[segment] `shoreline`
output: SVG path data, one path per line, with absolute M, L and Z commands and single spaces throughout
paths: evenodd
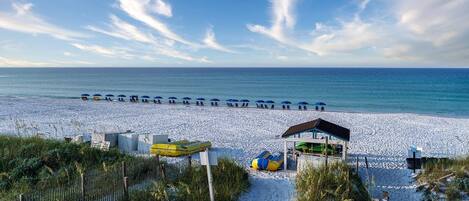
M 432 113 L 405 112 L 397 111 L 399 112 L 383 111 L 361 111 L 339 110 L 330 109 L 326 105 L 326 112 L 336 113 L 359 114 L 374 114 L 378 115 L 389 114 L 399 114 L 408 115 L 425 116 L 443 118 L 465 119 L 469 119 L 469 114 L 465 115 L 438 114 Z M 82 101 L 80 97 L 56 96 L 28 96 L 6 95 L 0 95 L 0 100 L 3 98 L 16 99 L 20 99 L 39 98 L 55 100 L 78 100 Z M 299 111 L 294 107 L 289 110 L 278 109 L 278 106 L 282 105 L 276 103 L 277 108 L 273 109 L 260 109 L 255 107 L 239 108 L 233 108 L 234 109 L 250 109 L 269 110 L 292 111 Z M 228 107 L 223 103 L 226 101 L 221 100 L 218 108 L 230 108 L 232 107 Z M 185 106 L 189 106 L 200 107 L 191 103 L 191 105 L 183 105 L 178 101 L 176 105 L 170 104 L 173 106 L 180 105 Z M 130 103 L 127 99 L 126 102 L 118 102 L 114 100 L 113 103 L 126 104 Z M 314 105 L 311 105 L 311 108 L 306 111 L 314 111 Z M 135 104 L 155 104 L 151 102 L 149 103 L 144 103 L 138 102 L 140 103 L 132 103 Z M 159 105 L 171 105 L 165 102 Z M 211 107 L 213 106 L 208 105 L 207 105 L 201 107 Z M 92 100 L 88 100 L 88 102 L 97 102 Z M 99 102 L 107 102 L 106 100 L 102 100 Z M 253 101 L 251 104 L 255 104 Z M 167 101 L 166 98 L 164 101 Z

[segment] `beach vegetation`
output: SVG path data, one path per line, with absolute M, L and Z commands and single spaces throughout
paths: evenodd
M 297 174 L 296 180 L 297 198 L 298 201 L 324 201 L 347 200 L 371 201 L 371 198 L 366 188 L 359 177 L 347 164 L 338 162 L 339 163 L 333 163 L 326 166 L 324 165 L 316 168 L 311 166 L 307 167 Z
M 424 164 L 422 171 L 417 175 L 416 179 L 418 184 L 418 191 L 422 192 L 422 200 L 435 200 L 442 196 L 444 196 L 448 201 L 457 200 L 461 200 L 464 198 L 468 198 L 469 192 L 469 156 L 464 158 L 448 159 L 439 159 L 428 161 Z

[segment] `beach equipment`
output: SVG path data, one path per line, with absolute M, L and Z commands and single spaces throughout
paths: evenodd
M 282 106 L 282 109 L 288 109 L 289 110 L 290 109 L 290 105 L 293 104 L 289 101 L 283 101 L 281 102 Z
M 83 101 L 87 101 L 88 100 L 90 95 L 88 94 L 81 94 L 81 98 Z
M 189 101 L 192 99 L 189 97 L 183 97 L 183 104 L 185 104 L 189 105 L 191 103 Z
M 256 170 L 261 170 L 276 171 L 282 168 L 283 160 L 283 153 L 279 152 L 272 154 L 268 151 L 263 151 L 255 158 L 251 161 L 251 168 L 255 169 Z
M 269 104 L 271 109 L 274 109 L 274 106 L 275 102 L 271 100 L 267 100 L 269 101 L 265 101 L 265 103 Z M 266 106 L 267 109 L 268 107 L 268 105 L 264 105 Z
M 129 95 L 130 102 L 138 102 L 139 98 L 138 95 L 131 95 L 130 97 Z
M 315 105 L 315 110 L 318 111 L 319 109 L 320 106 L 321 111 L 324 111 L 324 106 L 326 106 L 326 103 L 322 102 L 316 102 Z
M 246 99 L 243 99 L 239 101 L 242 102 L 242 107 L 248 107 L 250 101 Z
M 111 94 L 107 94 L 106 96 L 105 94 L 105 100 L 110 101 L 112 101 L 114 97 L 115 96 Z
M 102 96 L 101 94 L 94 94 L 93 96 L 93 100 L 97 101 L 101 100 Z
M 160 96 L 155 96 L 154 99 L 153 103 L 154 102 L 156 104 L 161 104 L 161 101 L 162 97 Z
M 206 149 L 211 147 L 211 143 L 208 141 L 196 141 L 180 140 L 182 141 L 178 141 L 169 143 L 160 143 L 154 144 L 151 146 L 150 153 L 154 155 L 166 156 L 173 157 L 186 156 L 203 151 Z
M 259 108 L 263 108 L 263 105 L 264 101 L 262 100 L 257 100 L 256 103 L 256 107 Z
M 218 103 L 220 100 L 216 98 L 212 98 L 211 100 L 210 98 L 211 106 L 218 106 Z
M 148 103 L 150 98 L 149 96 L 143 95 L 145 96 L 141 96 L 141 101 L 144 103 Z
M 304 109 L 302 110 L 307 110 L 307 105 L 310 104 L 304 101 L 303 102 L 299 102 L 298 105 L 298 109 L 300 110 Z
M 232 106 L 237 107 L 238 107 L 238 104 L 239 100 L 235 99 L 231 99 L 232 105 Z
M 202 98 L 200 97 L 196 99 L 196 105 L 198 105 L 203 106 L 204 104 L 205 98 Z
M 171 97 L 167 98 L 169 99 L 169 104 L 175 104 L 176 103 L 175 100 L 177 100 L 177 97 Z
M 169 140 L 168 135 L 162 135 L 150 134 L 147 133 L 143 134 L 139 134 L 138 136 L 138 140 L 137 147 L 138 153 L 149 153 L 150 151 L 150 149 L 153 144 L 162 143 L 168 143 Z
M 126 153 L 137 151 L 138 145 L 138 134 L 134 133 L 123 133 L 125 134 L 120 134 L 119 133 L 117 143 L 118 141 L 118 149 L 123 152 Z
M 125 95 L 119 95 L 118 96 L 117 95 L 118 101 L 123 102 L 125 102 L 125 99 L 123 99 L 127 96 Z

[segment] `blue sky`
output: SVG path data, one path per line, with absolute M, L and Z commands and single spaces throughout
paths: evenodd
M 123 67 L 127 66 L 148 67 L 169 67 L 173 66 L 192 67 L 322 67 L 335 66 L 344 67 L 363 66 L 406 67 L 466 67 L 469 60 L 469 0 L 386 1 L 382 0 L 257 0 L 163 0 L 34 0 L 28 1 L 0 0 L 0 67 Z

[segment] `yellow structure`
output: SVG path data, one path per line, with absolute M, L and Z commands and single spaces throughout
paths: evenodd
M 195 153 L 203 151 L 206 149 L 211 147 L 211 143 L 207 141 L 193 141 L 191 142 L 187 140 L 180 140 L 182 141 L 178 141 L 170 143 L 164 143 L 154 144 L 151 146 L 150 153 L 154 155 L 167 156 L 171 157 L 175 157 L 191 155 Z

